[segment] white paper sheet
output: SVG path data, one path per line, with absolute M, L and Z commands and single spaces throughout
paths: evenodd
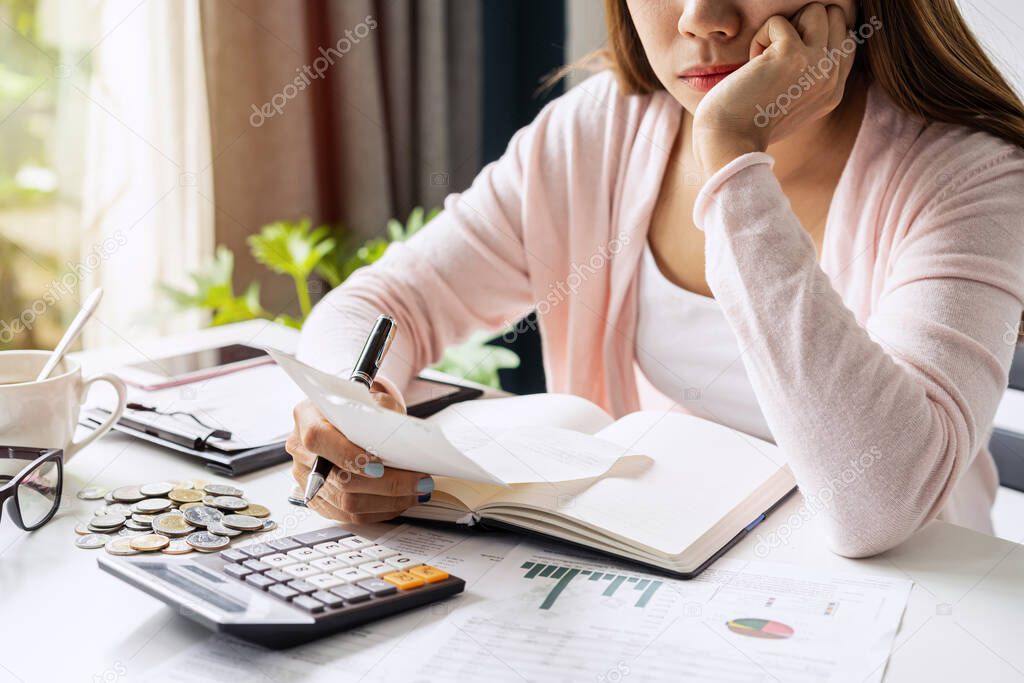
M 445 429 L 444 423 L 419 419 L 377 407 L 361 385 L 319 371 L 282 352 L 269 350 L 272 356 L 329 420 L 353 442 L 377 456 L 388 466 L 485 483 L 507 484 L 563 481 L 594 478 L 606 473 L 619 459 L 631 455 L 622 447 L 587 434 L 549 426 L 529 427 L 521 426 L 501 430 L 481 424 Z M 518 398 L 484 400 L 493 415 L 515 412 Z
M 722 560 L 694 582 L 670 580 L 582 554 L 571 554 L 526 542 L 511 550 L 477 535 L 438 552 L 458 574 L 469 578 L 467 591 L 456 599 L 287 651 L 276 653 L 218 636 L 172 657 L 147 681 L 262 680 L 262 674 L 275 681 L 542 681 L 756 681 L 876 683 L 881 680 L 912 583 L 902 579 L 845 575 L 774 563 Z M 407 543 L 433 551 L 448 541 L 430 530 L 403 531 Z M 754 619 L 771 621 L 778 638 L 755 637 Z

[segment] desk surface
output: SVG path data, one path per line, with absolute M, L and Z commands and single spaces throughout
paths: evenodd
M 76 549 L 73 529 L 98 503 L 78 500 L 73 493 L 87 485 L 112 486 L 165 479 L 217 478 L 184 457 L 114 433 L 79 454 L 65 468 L 65 498 L 57 518 L 35 534 L 23 533 L 8 520 L 0 524 L 0 681 L 133 681 L 180 649 L 209 636 L 209 632 L 179 616 L 159 602 L 97 569 L 96 552 Z M 911 578 L 915 583 L 884 680 L 891 682 L 934 681 L 1024 682 L 1024 650 L 1021 646 L 1021 621 L 1024 616 L 1024 546 L 940 522 L 933 523 L 899 548 L 873 559 L 853 561 L 830 554 L 822 545 L 813 521 L 803 522 L 803 501 L 796 495 L 731 552 L 729 557 L 767 559 L 830 569 Z M 235 479 L 252 499 L 268 505 L 280 526 L 292 534 L 322 526 L 324 521 L 310 511 L 288 505 L 285 499 L 293 484 L 286 464 Z M 229 330 L 218 330 L 218 342 L 231 336 Z M 766 539 L 784 537 L 788 540 L 767 546 Z M 237 331 L 249 334 L 255 328 L 243 327 Z

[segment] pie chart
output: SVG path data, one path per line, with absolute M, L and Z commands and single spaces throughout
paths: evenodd
M 728 621 L 726 625 L 732 632 L 749 637 L 767 639 L 785 639 L 791 637 L 795 631 L 789 626 L 773 620 L 754 618 L 740 618 Z

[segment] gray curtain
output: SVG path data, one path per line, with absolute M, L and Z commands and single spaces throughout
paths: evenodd
M 236 253 L 236 285 L 258 278 L 264 284 L 264 304 L 273 310 L 294 309 L 292 294 L 286 282 L 268 275 L 249 258 L 245 238 L 269 221 L 309 216 L 316 222 L 341 223 L 365 237 L 381 235 L 387 218 L 406 215 L 415 206 L 440 206 L 446 194 L 466 188 L 479 169 L 481 141 L 481 0 L 203 0 L 202 5 L 203 39 L 209 89 L 217 240 Z

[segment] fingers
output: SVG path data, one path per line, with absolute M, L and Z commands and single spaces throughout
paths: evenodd
M 401 514 L 407 508 L 378 512 L 351 512 L 340 508 L 329 499 L 319 495 L 309 502 L 308 507 L 324 517 L 348 524 L 365 524 L 389 520 Z
M 809 47 L 821 49 L 828 47 L 830 40 L 830 13 L 823 4 L 816 2 L 805 6 L 798 12 L 792 23 L 795 27 L 803 43 Z
M 379 462 L 379 458 L 368 454 L 351 442 L 323 417 L 319 410 L 309 401 L 304 401 L 295 407 L 293 414 L 295 422 L 295 430 L 286 443 L 286 450 L 298 461 L 310 466 L 317 455 L 332 461 L 335 467 L 353 473 L 363 473 L 365 466 L 371 462 Z
M 849 47 L 846 43 L 850 33 L 844 11 L 839 6 L 831 5 L 827 8 L 829 32 L 828 50 L 830 54 L 835 54 L 837 50 L 842 56 L 839 68 L 839 81 L 844 83 L 852 70 L 855 61 L 856 49 L 856 41 L 849 41 L 853 48 L 853 52 L 848 52 Z
M 776 15 L 769 18 L 767 22 L 756 33 L 751 44 L 751 59 L 764 53 L 774 45 L 784 46 L 788 43 L 796 42 L 802 45 L 802 38 L 792 23 L 781 15 Z
M 345 472 L 334 471 L 327 477 L 324 486 L 337 493 L 354 493 L 396 497 L 421 495 L 432 491 L 434 486 L 432 478 L 422 473 L 390 468 L 385 468 L 383 476 L 378 478 L 373 478 L 350 474 Z

